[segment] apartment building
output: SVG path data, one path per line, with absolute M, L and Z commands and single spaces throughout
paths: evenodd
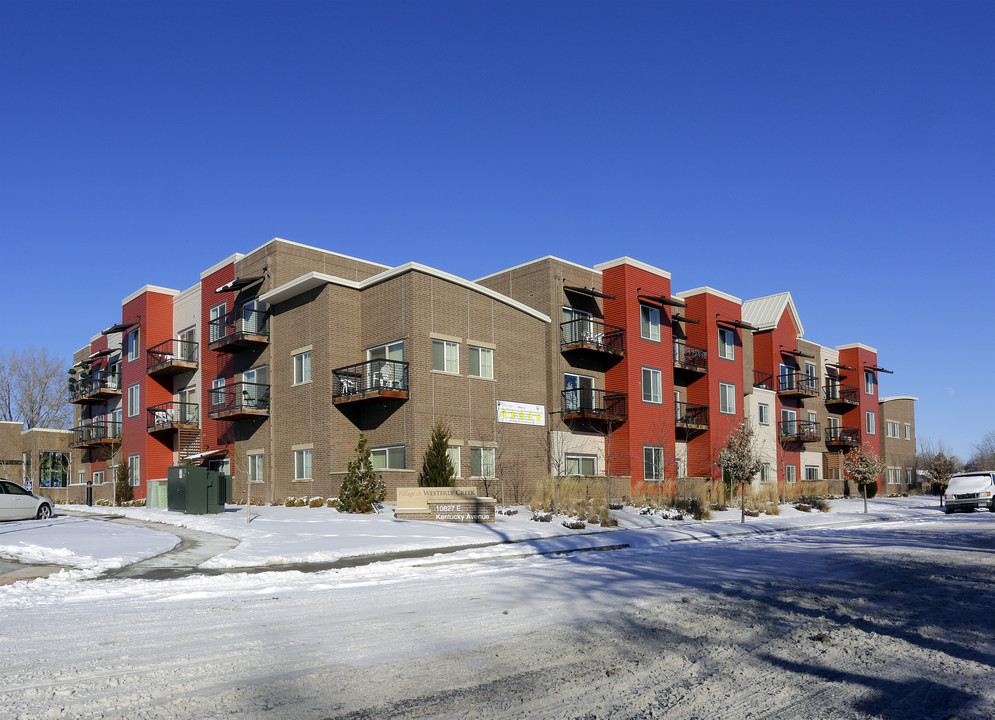
M 823 347 L 807 341 L 790 293 L 745 301 L 710 287 L 673 293 L 670 272 L 625 256 L 590 268 L 551 255 L 470 281 L 414 262 L 391 267 L 276 238 L 246 255 L 235 254 L 201 273 L 199 282 L 182 291 L 146 285 L 122 301 L 122 313 L 73 357 L 81 377 L 69 389 L 77 416 L 71 442 L 75 467 L 68 492 L 75 497 L 83 492 L 71 485 L 92 480 L 96 496 L 110 498 L 115 474 L 125 472 L 138 498 L 161 493 L 168 466 L 200 462 L 233 474 L 235 497 L 275 503 L 290 495 L 335 495 L 362 432 L 390 490 L 415 484 L 433 424 L 441 420 L 452 430 L 450 454 L 462 483 L 512 501 L 527 501 L 536 482 L 549 474 L 622 478 L 623 493 L 682 477 L 719 479 L 718 454 L 733 430 L 748 417 L 755 425 L 769 463 L 756 481 L 795 483 L 838 477 L 840 452 L 865 441 L 881 453 L 877 383 L 876 351 L 865 345 Z M 895 411 L 915 425 L 910 406 L 894 404 Z

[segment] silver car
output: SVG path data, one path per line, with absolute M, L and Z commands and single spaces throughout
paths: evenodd
M 47 519 L 53 515 L 53 506 L 50 500 L 33 494 L 19 485 L 8 480 L 0 479 L 0 520 Z

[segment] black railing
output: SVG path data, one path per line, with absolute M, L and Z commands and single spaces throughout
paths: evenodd
M 678 425 L 691 426 L 708 426 L 708 407 L 704 405 L 681 402 L 676 402 L 676 422 Z
M 165 341 L 147 350 L 148 365 L 151 370 L 156 366 L 178 361 L 189 363 L 197 363 L 199 342 L 179 340 L 174 338 Z
M 147 426 L 148 432 L 173 428 L 179 425 L 194 426 L 199 425 L 198 404 L 185 402 L 167 402 L 147 408 Z
M 333 398 L 366 393 L 373 391 L 388 391 L 408 392 L 408 362 L 383 359 L 375 359 L 333 370 Z
M 121 391 L 121 377 L 119 372 L 99 371 L 85 378 L 73 381 L 69 389 L 70 402 L 105 392 L 110 391 L 117 393 Z
M 817 396 L 819 393 L 819 378 L 815 375 L 810 375 L 800 371 L 781 373 L 778 377 L 778 392 L 792 392 Z
M 226 416 L 243 412 L 247 414 L 260 414 L 269 410 L 270 396 L 270 386 L 266 384 L 243 382 L 237 382 L 210 391 L 211 400 L 208 415 L 212 417 Z
M 860 429 L 852 427 L 832 426 L 825 429 L 825 440 L 827 445 L 851 445 L 855 446 L 860 444 Z
M 624 355 L 626 351 L 625 329 L 596 320 L 581 318 L 560 323 L 561 333 L 561 347 L 585 347 L 618 355 Z
M 95 421 L 91 423 L 73 428 L 71 442 L 74 447 L 85 446 L 108 442 L 119 442 L 122 436 L 121 431 L 121 423 L 112 421 Z
M 820 438 L 819 424 L 817 421 L 803 420 L 785 420 L 779 422 L 779 436 L 782 441 L 809 442 L 817 442 Z
M 707 372 L 707 350 L 696 346 L 690 345 L 683 341 L 675 340 L 673 349 L 675 366 L 683 369 L 703 372 Z
M 770 373 L 754 370 L 754 378 L 753 383 L 754 387 L 771 390 L 775 390 L 773 378 L 774 376 Z
M 627 397 L 625 393 L 588 388 L 572 388 L 561 391 L 562 401 L 562 412 L 566 415 L 577 415 L 594 418 L 602 418 L 606 420 L 624 420 L 627 415 Z
M 209 321 L 209 340 L 211 344 L 224 341 L 230 338 L 238 338 L 249 336 L 269 338 L 269 315 L 268 311 L 246 308 L 239 308 Z
M 859 388 L 851 385 L 827 382 L 824 388 L 824 392 L 825 402 L 830 404 L 834 403 L 859 404 Z

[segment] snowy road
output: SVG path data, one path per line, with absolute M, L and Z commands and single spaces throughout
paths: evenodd
M 119 580 L 79 581 L 70 574 L 5 588 L 0 607 L 4 654 L 0 712 L 2 718 L 359 718 L 990 718 L 995 716 L 995 585 L 995 516 L 977 513 L 703 542 L 670 543 L 666 547 L 455 563 L 462 555 L 387 563 L 313 574 L 271 573 L 164 581 Z

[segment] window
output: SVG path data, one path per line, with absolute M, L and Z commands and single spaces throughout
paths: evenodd
M 194 362 L 197 361 L 197 349 L 195 332 L 195 328 L 191 327 L 177 333 L 177 351 L 181 360 Z
M 736 414 L 736 408 L 735 385 L 730 383 L 719 382 L 720 400 L 720 413 L 727 414 Z
M 819 480 L 819 466 L 807 465 L 804 468 L 805 476 L 805 480 L 810 481 L 815 480 Z
M 223 376 L 212 380 L 211 405 L 215 407 L 224 405 L 226 392 L 224 391 L 226 380 Z
M 449 445 L 447 449 L 447 454 L 455 473 L 455 477 L 462 477 L 461 466 L 461 450 L 460 446 Z
M 865 381 L 865 393 L 869 395 L 874 395 L 875 377 L 873 371 L 866 370 L 864 371 Z
M 769 425 L 770 419 L 770 410 L 769 405 L 761 402 L 758 406 L 758 423 L 762 425 Z
M 642 367 L 642 396 L 643 402 L 659 404 L 662 403 L 662 372 L 658 369 Z
M 654 446 L 643 446 L 644 464 L 644 480 L 663 480 L 663 469 L 664 451 L 662 447 Z
M 790 484 L 796 483 L 797 479 L 797 469 L 795 465 L 791 464 L 785 466 L 785 472 L 786 482 Z
M 593 317 L 591 313 L 568 307 L 562 307 L 562 341 L 569 343 L 592 340 L 596 334 L 594 326 L 592 321 Z
M 264 478 L 263 454 L 259 453 L 248 455 L 248 474 L 249 482 L 258 483 L 263 482 Z
M 890 468 L 890 466 L 887 470 L 887 483 L 891 485 L 900 484 L 901 480 L 901 468 Z
M 564 412 L 574 412 L 595 409 L 594 377 L 564 373 Z
M 675 473 L 678 478 L 682 478 L 686 476 L 685 467 L 686 463 L 683 459 L 677 458 L 675 461 Z
M 128 417 L 134 417 L 138 415 L 140 410 L 140 389 L 138 384 L 135 384 L 128 387 Z
M 294 364 L 294 385 L 302 384 L 311 382 L 311 351 L 304 351 L 293 356 Z
M 642 338 L 656 342 L 660 341 L 660 309 L 644 305 L 640 305 L 640 330 Z
M 488 348 L 469 346 L 469 376 L 476 377 L 493 379 L 493 350 Z
M 92 485 L 101 485 L 104 483 L 105 471 L 101 470 L 92 472 Z
M 127 356 L 129 361 L 136 361 L 139 357 L 140 333 L 140 328 L 134 328 L 133 330 L 129 331 L 126 338 Z
M 385 360 L 404 361 L 404 340 L 389 343 L 373 347 L 367 350 L 367 360 L 374 360 L 381 359 Z
M 394 446 L 381 448 L 371 449 L 371 455 L 372 465 L 374 469 L 405 469 L 405 446 Z
M 471 477 L 495 477 L 495 448 L 481 447 L 473 447 L 470 449 L 471 471 Z
M 140 484 L 140 455 L 138 454 L 128 455 L 127 463 L 129 484 L 133 487 L 138 487 Z
M 69 484 L 70 474 L 70 461 L 68 453 L 57 451 L 39 451 L 38 455 L 39 459 L 38 476 L 40 487 L 65 488 Z
M 760 480 L 762 483 L 771 482 L 771 468 L 770 463 L 764 462 L 761 467 L 760 474 Z
M 565 474 L 570 475 L 580 475 L 591 476 L 596 475 L 597 467 L 596 457 L 585 455 L 565 455 Z
M 876 417 L 874 411 L 867 411 L 865 415 L 866 419 L 866 432 L 871 435 L 875 434 Z
M 735 334 L 733 330 L 720 327 L 718 329 L 719 351 L 719 357 L 724 359 L 731 360 L 735 360 Z
M 913 481 L 912 479 L 913 477 L 913 473 L 912 469 L 906 469 L 906 481 L 907 485 L 911 486 Z
M 213 342 L 222 338 L 225 334 L 222 326 L 226 312 L 226 302 L 215 306 L 210 309 L 209 332 L 209 341 Z
M 295 480 L 308 480 L 312 479 L 312 449 L 302 449 L 294 451 L 295 459 Z
M 809 423 L 814 423 L 817 421 L 817 417 L 816 413 L 812 411 L 808 411 L 807 416 Z
M 904 429 L 905 431 L 904 436 L 906 440 L 911 440 L 911 426 L 910 424 L 906 424 L 904 425 Z
M 267 317 L 262 305 L 257 299 L 252 299 L 243 304 L 241 308 L 242 324 L 242 331 L 248 334 L 263 335 L 267 335 L 266 323 Z
M 780 434 L 782 437 L 789 436 L 793 436 L 797 435 L 797 412 L 794 410 L 781 408 L 781 429 Z
M 432 354 L 433 360 L 433 370 L 448 373 L 459 373 L 458 343 L 441 340 L 433 340 Z
M 241 390 L 241 401 L 244 407 L 258 409 L 267 409 L 269 404 L 269 388 L 267 384 L 267 366 L 260 366 L 243 372 L 243 384 Z
M 77 480 L 75 484 L 79 484 L 80 485 L 84 484 L 84 472 L 80 471 L 78 474 Z

